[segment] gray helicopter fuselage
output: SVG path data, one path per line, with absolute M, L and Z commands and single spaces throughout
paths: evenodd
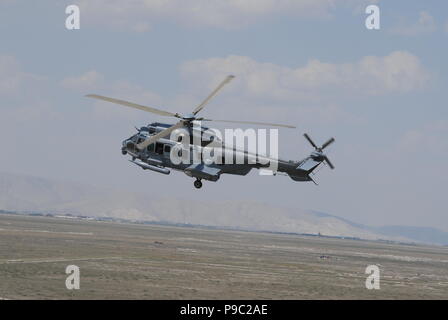
M 217 143 L 217 137 L 208 135 L 207 136 L 208 128 L 202 126 L 199 132 L 191 127 L 185 128 L 188 130 L 191 140 L 188 146 L 190 150 L 189 155 L 189 161 L 184 161 L 180 163 L 173 163 L 171 156 L 171 151 L 180 142 L 171 140 L 167 137 L 162 138 L 141 150 L 136 147 L 139 143 L 145 140 L 150 136 L 155 134 L 171 126 L 170 124 L 156 123 L 152 123 L 146 127 L 142 127 L 138 133 L 123 141 L 122 148 L 122 153 L 131 155 L 133 163 L 143 168 L 162 173 L 169 174 L 168 168 L 182 172 L 194 178 L 216 181 L 220 178 L 221 174 L 246 175 L 254 168 L 259 169 L 268 169 L 274 160 L 277 165 L 276 172 L 283 172 L 287 174 L 295 181 L 310 181 L 309 171 L 299 168 L 300 164 L 310 158 L 307 158 L 302 161 L 287 161 L 279 159 L 274 159 L 254 153 L 239 150 L 234 147 L 230 148 L 223 143 Z M 206 149 L 210 150 L 216 148 L 222 150 L 222 158 L 214 163 L 204 162 L 200 154 Z M 233 158 L 233 163 L 229 163 L 225 161 L 225 157 L 229 152 Z M 193 135 L 200 135 L 199 146 L 193 139 Z M 193 158 L 196 151 L 196 159 Z M 240 162 L 236 161 L 239 156 Z

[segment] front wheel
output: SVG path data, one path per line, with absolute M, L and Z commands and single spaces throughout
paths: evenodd
M 200 189 L 202 186 L 202 182 L 198 179 L 194 181 L 194 186 L 198 189 Z

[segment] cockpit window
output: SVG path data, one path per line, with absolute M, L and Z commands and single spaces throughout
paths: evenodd
M 143 134 L 138 134 L 137 136 L 136 134 L 137 140 L 137 144 L 138 144 L 146 140 L 148 136 L 149 135 Z

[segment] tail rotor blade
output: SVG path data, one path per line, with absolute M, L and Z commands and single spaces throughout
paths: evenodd
M 322 145 L 321 149 L 323 150 L 324 149 L 335 141 L 335 140 L 336 139 L 332 138 L 330 139 Z
M 311 139 L 308 135 L 308 134 L 305 133 L 304 136 L 315 149 L 319 149 L 318 148 L 316 145 Z
M 331 169 L 332 169 L 336 168 L 334 166 L 328 158 L 328 157 L 325 156 L 325 160 L 327 164 L 328 164 Z

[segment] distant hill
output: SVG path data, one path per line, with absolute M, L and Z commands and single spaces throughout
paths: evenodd
M 411 239 L 417 242 L 448 245 L 448 232 L 441 231 L 435 228 L 425 227 L 399 226 L 384 226 L 380 227 L 369 227 L 369 229 L 380 234 L 388 236 L 391 235 L 395 236 L 399 236 Z
M 448 245 L 448 233 L 438 229 L 429 227 L 401 226 L 385 226 L 373 227 L 355 223 L 345 219 L 328 214 L 319 212 L 313 212 L 322 217 L 332 217 L 337 218 L 357 228 L 368 230 L 376 234 L 384 236 L 383 239 L 385 239 L 389 236 L 394 237 L 399 237 L 411 240 L 416 242 L 423 243 L 431 244 Z
M 150 193 L 144 194 L 117 190 L 98 188 L 77 183 L 56 181 L 42 178 L 6 173 L 0 173 L 0 210 L 5 210 L 27 213 L 34 212 L 58 214 L 65 214 L 96 217 L 107 217 L 143 221 L 178 223 L 261 231 L 283 232 L 345 237 L 375 240 L 386 240 L 440 244 L 448 244 L 448 233 L 436 229 L 412 227 L 371 227 L 360 225 L 339 217 L 319 212 L 275 207 L 263 203 L 244 201 L 194 201 L 177 198 L 165 198 L 153 197 Z

